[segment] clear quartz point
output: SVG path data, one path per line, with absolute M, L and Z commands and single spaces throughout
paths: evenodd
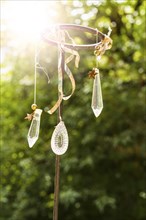
M 51 146 L 52 150 L 56 155 L 60 155 L 64 154 L 67 150 L 68 149 L 68 145 L 69 141 L 68 134 L 67 130 L 63 121 L 60 121 L 58 125 L 56 127 L 52 135 L 51 142 Z
M 35 143 L 37 140 L 39 136 L 40 122 L 41 115 L 42 111 L 41 109 L 36 109 L 34 112 L 33 118 L 29 129 L 27 137 L 28 143 L 30 148 L 32 148 Z
M 100 114 L 103 108 L 102 92 L 101 87 L 100 76 L 99 71 L 100 70 L 96 69 L 97 74 L 95 76 L 93 87 L 92 99 L 92 103 L 91 106 L 94 113 L 97 118 Z

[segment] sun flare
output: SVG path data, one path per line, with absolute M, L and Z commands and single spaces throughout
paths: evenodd
M 54 1 L 47 2 L 49 1 L 5 1 L 3 4 L 2 17 L 5 21 L 5 23 L 3 27 L 3 29 L 7 29 L 13 33 L 14 34 L 21 38 L 21 40 L 31 39 L 35 40 L 40 34 L 44 28 L 51 24 L 53 24 L 53 18 L 57 16 L 56 10 L 52 9 L 51 5 Z

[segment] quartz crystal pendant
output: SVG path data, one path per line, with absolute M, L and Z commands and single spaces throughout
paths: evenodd
M 96 69 L 97 74 L 95 76 L 93 87 L 92 99 L 92 103 L 91 106 L 94 113 L 97 118 L 100 114 L 103 108 L 102 92 L 101 88 L 100 77 L 99 71 L 100 70 Z
M 68 138 L 68 134 L 67 130 L 63 121 L 60 121 L 58 125 L 56 127 L 53 133 L 51 140 L 51 147 L 53 152 L 57 155 L 61 155 L 65 153 L 67 151 L 68 147 L 68 142 L 69 142 Z
M 33 147 L 33 146 L 37 140 L 39 136 L 40 122 L 41 115 L 42 111 L 41 109 L 36 109 L 34 112 L 33 118 L 31 123 L 30 128 L 28 132 L 27 138 L 28 142 L 30 148 Z

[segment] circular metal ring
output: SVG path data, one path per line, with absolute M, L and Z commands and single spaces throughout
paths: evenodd
M 81 50 L 84 49 L 94 49 L 100 45 L 101 45 L 102 41 L 104 41 L 106 37 L 107 41 L 112 42 L 111 38 L 108 36 L 97 30 L 92 28 L 79 25 L 69 24 L 59 24 L 54 26 L 56 29 L 57 30 L 77 30 L 90 33 L 99 36 L 100 42 L 99 42 L 92 44 L 87 44 L 81 45 L 65 43 L 53 40 L 46 37 L 46 33 L 49 33 L 50 31 L 50 29 L 46 29 L 44 33 L 42 35 L 42 39 L 46 42 L 52 45 L 57 46 L 58 44 L 62 44 L 65 47 L 71 49 Z

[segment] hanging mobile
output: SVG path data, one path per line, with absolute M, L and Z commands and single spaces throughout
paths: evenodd
M 53 216 L 53 220 L 58 220 L 58 212 L 59 190 L 60 166 L 60 156 L 66 152 L 68 148 L 69 141 L 67 129 L 61 116 L 61 105 L 63 100 L 68 100 L 73 94 L 75 90 L 75 80 L 73 75 L 71 71 L 68 66 L 68 63 L 72 61 L 75 57 L 75 66 L 78 67 L 80 57 L 77 50 L 87 49 L 85 50 L 94 49 L 94 53 L 98 61 L 106 50 L 110 49 L 112 45 L 112 41 L 110 37 L 111 30 L 110 28 L 107 36 L 98 30 L 89 27 L 85 27 L 80 25 L 68 24 L 60 24 L 46 29 L 42 35 L 42 39 L 49 44 L 56 46 L 58 46 L 58 99 L 53 107 L 51 108 L 46 107 L 45 110 L 47 113 L 52 114 L 58 109 L 59 115 L 59 122 L 55 128 L 52 135 L 51 140 L 51 146 L 52 150 L 56 155 L 55 175 L 54 192 L 54 201 Z M 36 63 L 38 53 L 35 53 L 35 64 L 34 87 L 34 103 L 31 107 L 34 112 L 26 115 L 25 119 L 32 120 L 27 136 L 29 147 L 33 147 L 39 136 L 40 122 L 42 110 L 37 108 L 36 101 L 36 68 L 41 69 L 45 73 L 48 78 L 48 82 L 50 81 L 47 73 L 45 69 L 37 61 Z M 98 68 L 93 68 L 89 73 L 89 77 L 94 79 L 93 86 L 92 101 L 91 106 L 94 113 L 97 118 L 99 116 L 103 108 L 102 92 L 101 87 L 100 76 Z M 90 33 L 96 36 L 96 44 L 87 44 L 77 45 L 70 36 L 67 30 L 73 30 Z M 72 90 L 69 95 L 64 95 L 63 87 L 64 73 L 66 73 L 71 83 Z M 69 53 L 70 55 L 69 57 L 65 58 L 65 53 Z M 99 41 L 97 41 L 98 36 Z M 68 42 L 71 40 L 71 43 Z
M 54 106 L 51 109 L 47 107 L 45 109 L 46 113 L 52 114 L 58 109 L 60 109 L 60 106 L 63 100 L 68 100 L 73 94 L 75 90 L 75 81 L 72 73 L 67 65 L 75 56 L 75 66 L 78 67 L 80 57 L 77 50 L 84 49 L 88 49 L 94 48 L 94 53 L 97 58 L 96 60 L 98 61 L 107 49 L 111 49 L 112 41 L 109 36 L 111 32 L 110 28 L 107 36 L 103 34 L 96 29 L 94 29 L 77 25 L 56 25 L 53 30 L 49 29 L 49 33 L 44 32 L 42 36 L 43 40 L 50 44 L 58 46 L 58 95 L 59 93 L 58 99 Z M 56 127 L 53 133 L 51 140 L 51 147 L 54 153 L 58 155 L 65 153 L 68 147 L 68 134 L 64 123 L 61 118 L 60 121 Z M 91 106 L 94 113 L 97 118 L 101 114 L 103 107 L 103 103 L 101 86 L 99 68 L 93 68 L 93 70 L 89 72 L 89 77 L 94 79 L 93 85 L 92 100 Z M 91 45 L 76 45 L 72 38 L 70 36 L 66 29 L 73 29 L 86 31 L 96 35 L 96 43 Z M 63 74 L 66 73 L 70 80 L 72 88 L 71 94 L 67 96 L 63 94 Z M 72 54 L 67 58 L 62 56 L 66 53 Z M 72 44 L 66 43 L 66 37 L 70 40 Z M 97 37 L 99 38 L 99 42 L 97 41 Z M 50 36 L 48 35 L 50 32 Z

